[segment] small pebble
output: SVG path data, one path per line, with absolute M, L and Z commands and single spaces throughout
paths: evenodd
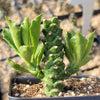
M 76 88 L 79 86 L 74 86 Z
M 85 87 L 82 89 L 85 91 L 88 89 Z
M 66 93 L 65 92 L 64 97 L 66 97 L 70 94 Z
M 96 93 L 96 95 L 100 95 L 99 93 Z
M 42 97 L 42 95 L 40 94 L 38 94 L 37 97 Z
M 29 88 L 29 85 L 26 85 L 27 88 Z
M 93 92 L 92 88 L 90 91 Z
M 66 92 L 70 94 L 73 96 L 75 96 L 75 93 L 73 91 L 69 90 Z
M 80 89 L 77 88 L 76 90 L 80 92 Z
M 90 85 L 93 86 L 94 86 L 94 84 L 94 83 Z
M 92 84 L 95 84 L 95 81 L 91 81 Z
M 27 94 L 29 91 L 26 91 Z
M 41 87 L 40 90 L 41 91 L 42 91 Z
M 75 93 L 79 94 L 81 92 L 78 91 Z
M 89 78 L 89 79 L 86 80 L 89 81 L 89 82 L 93 80 Z
M 14 89 L 18 88 L 17 87 L 16 84 L 13 88 Z
M 66 82 L 64 82 L 64 85 L 68 87 L 70 87 L 70 85 Z
M 57 95 L 59 96 L 63 96 L 63 93 L 61 92 Z
M 84 94 L 80 94 L 79 96 L 84 96 Z
M 75 96 L 75 93 L 73 92 L 70 94 L 73 96 Z
M 23 97 L 26 95 L 22 94 L 19 96 Z
M 67 93 L 69 93 L 69 94 L 73 92 L 74 91 L 68 90 Z
M 83 81 L 86 79 L 84 78 L 79 79 L 82 81 Z
M 89 90 L 88 92 L 87 90 L 87 94 L 90 94 Z
M 22 89 L 25 90 L 30 87 L 28 86 L 30 85 L 25 85 L 27 86 Z
M 15 86 L 17 83 L 14 83 Z
M 91 85 L 90 87 L 89 85 L 88 89 L 92 89 Z
M 15 96 L 16 97 L 20 94 L 18 93 L 16 93 Z

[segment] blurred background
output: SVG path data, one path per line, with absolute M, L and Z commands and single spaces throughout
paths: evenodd
M 3 39 L 2 34 L 2 30 L 4 27 L 8 27 L 6 22 L 5 20 L 5 16 L 14 21 L 19 25 L 20 25 L 24 18 L 28 16 L 29 16 L 30 22 L 38 15 L 41 13 L 43 13 L 42 20 L 44 19 L 48 19 L 54 17 L 58 17 L 61 22 L 61 28 L 63 28 L 63 36 L 64 36 L 66 31 L 71 32 L 72 28 L 75 32 L 80 33 L 82 32 L 82 28 L 83 20 L 82 22 L 83 16 L 83 6 L 81 5 L 76 6 L 72 6 L 68 0 L 0 0 L 0 100 L 8 100 L 8 96 L 7 96 L 9 85 L 9 79 L 12 77 L 31 77 L 33 76 L 27 73 L 22 73 L 18 71 L 15 70 L 9 66 L 6 59 L 9 58 L 18 63 L 24 66 L 25 66 L 24 62 L 23 61 L 16 53 Z M 100 77 L 100 0 L 95 0 L 93 8 L 93 15 L 91 19 L 91 24 L 88 31 L 87 36 L 92 32 L 95 30 L 96 33 L 95 36 L 94 42 L 92 48 L 90 52 L 91 59 L 87 65 L 81 67 L 79 73 L 78 71 L 77 75 L 93 75 L 99 77 Z M 68 63 L 68 62 L 66 58 L 64 56 L 64 61 L 67 67 Z M 41 37 L 42 35 L 42 31 L 40 35 Z M 41 65 L 42 67 L 42 62 Z

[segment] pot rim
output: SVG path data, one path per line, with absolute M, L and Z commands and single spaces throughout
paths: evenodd
M 10 83 L 9 83 L 9 91 L 8 91 L 8 96 L 9 98 L 13 99 L 13 98 L 17 100 L 20 100 L 20 99 L 26 99 L 26 100 L 28 99 L 28 100 L 31 100 L 32 99 L 33 100 L 33 99 L 36 99 L 37 100 L 39 99 L 39 100 L 41 99 L 41 100 L 44 100 L 45 99 L 45 100 L 49 98 L 49 99 L 56 99 L 59 98 L 59 99 L 62 99 L 62 98 L 80 98 L 81 97 L 81 98 L 87 97 L 88 99 L 89 97 L 98 97 L 99 96 L 100 97 L 100 95 L 91 95 L 91 96 L 68 96 L 68 97 L 43 97 L 43 98 L 40 98 L 40 97 L 34 97 L 34 98 L 30 98 L 28 97 L 28 98 L 22 97 L 22 98 L 21 97 L 13 97 L 13 96 L 11 96 L 11 84 L 12 84 L 12 80 L 14 80 L 14 79 L 19 79 L 20 80 L 21 78 L 23 78 L 23 79 L 32 79 L 33 80 L 34 79 L 36 81 L 37 80 L 38 82 L 41 82 L 41 80 L 35 77 L 13 77 L 13 78 L 10 78 Z M 100 78 L 96 77 L 96 76 L 92 76 L 92 75 L 82 75 L 82 76 L 70 76 L 70 77 L 66 77 L 67 80 L 68 78 L 88 78 L 88 77 L 94 77 L 97 78 L 98 80 L 100 80 Z M 37 82 L 36 82 L 37 83 Z

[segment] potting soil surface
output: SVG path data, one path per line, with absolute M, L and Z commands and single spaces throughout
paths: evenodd
M 98 78 L 92 77 L 88 77 L 90 78 L 79 78 L 81 79 L 77 78 L 70 78 L 63 81 L 65 82 L 63 82 L 65 86 L 63 90 L 63 91 L 58 94 L 58 97 L 62 97 L 63 95 L 63 97 L 74 96 L 80 96 L 95 95 L 100 95 L 100 80 L 96 79 Z M 28 97 L 32 98 L 35 97 L 46 97 L 45 93 L 43 91 L 43 82 L 36 84 L 31 84 L 30 80 L 28 80 L 28 83 L 30 84 L 17 84 L 16 81 L 13 85 L 12 83 L 11 94 L 13 97 L 23 97 L 21 98 L 25 97 L 23 98 Z

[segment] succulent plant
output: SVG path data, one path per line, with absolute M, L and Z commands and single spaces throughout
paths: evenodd
M 91 34 L 87 40 L 82 34 L 78 33 L 76 34 L 73 30 L 71 33 L 67 32 L 66 33 L 66 38 L 65 36 L 66 41 L 65 54 L 68 59 L 70 63 L 66 70 L 67 72 L 67 76 L 69 76 L 73 74 L 78 72 L 80 67 L 86 64 L 91 58 L 88 54 L 89 54 L 89 52 L 91 49 L 94 38 L 94 36 L 95 32 L 91 33 Z
M 60 93 L 59 92 L 63 90 L 64 86 L 64 81 L 65 77 L 69 76 L 77 72 L 81 66 L 87 63 L 90 59 L 90 58 L 88 55 L 89 52 L 92 46 L 92 44 L 94 37 L 94 32 L 92 33 L 88 39 L 88 40 L 81 34 L 76 34 L 76 33 L 72 31 L 72 33 L 66 33 L 66 45 L 63 43 L 62 38 L 62 30 L 60 27 L 60 22 L 57 18 L 53 18 L 50 20 L 44 20 L 42 25 L 42 29 L 44 36 L 42 39 L 42 42 L 44 43 L 39 44 L 40 29 L 41 23 L 41 18 L 42 14 L 41 14 L 33 20 L 31 24 L 29 22 L 29 17 L 25 18 L 21 25 L 21 26 L 16 25 L 15 23 L 7 18 L 6 17 L 7 24 L 8 22 L 9 29 L 5 28 L 4 30 L 3 28 L 3 37 L 18 54 L 25 62 L 28 68 L 26 68 L 16 63 L 9 59 L 8 58 L 8 63 L 14 68 L 17 70 L 24 72 L 30 73 L 34 76 L 42 80 L 44 84 L 44 86 L 45 94 L 48 96 L 56 96 Z M 64 65 L 63 60 L 64 52 L 70 63 L 68 67 L 66 69 L 65 67 L 65 63 Z M 44 63 L 44 67 L 42 68 L 40 67 L 40 63 L 41 59 L 42 59 Z M 43 55 L 43 53 L 44 54 L 44 58 Z
M 41 59 L 43 54 L 44 48 L 44 46 L 42 42 L 40 45 L 38 45 L 40 33 L 41 17 L 43 15 L 40 15 L 34 19 L 30 25 L 29 21 L 29 17 L 25 18 L 20 27 L 17 25 L 12 21 L 6 18 L 7 24 L 8 22 L 9 29 L 5 28 L 4 30 L 3 28 L 3 36 L 4 40 L 6 40 L 10 45 L 17 53 L 25 62 L 28 68 L 28 69 L 14 62 L 9 59 L 8 58 L 8 63 L 14 68 L 17 70 L 24 72 L 30 73 L 34 75 L 34 76 L 39 78 L 39 79 L 43 77 L 43 74 L 41 69 L 39 65 Z

